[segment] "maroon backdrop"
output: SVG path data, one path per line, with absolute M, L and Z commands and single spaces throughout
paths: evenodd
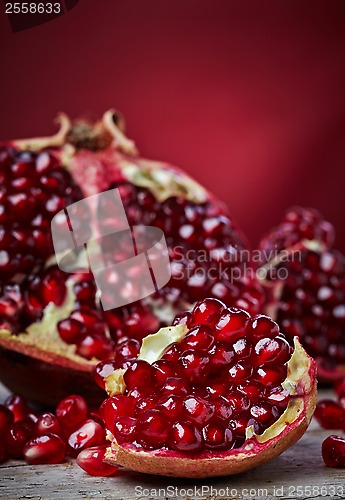
M 143 156 L 172 161 L 183 167 L 229 204 L 232 213 L 255 245 L 261 233 L 277 222 L 286 208 L 294 203 L 318 207 L 336 226 L 338 247 L 345 251 L 345 5 L 343 0 L 303 1 L 159 0 L 81 0 L 74 9 L 55 20 L 25 31 L 13 34 L 1 4 L 1 52 L 0 139 L 54 132 L 52 119 L 60 109 L 74 116 L 84 114 L 96 117 L 109 107 L 118 107 L 127 118 L 129 136 L 135 138 Z

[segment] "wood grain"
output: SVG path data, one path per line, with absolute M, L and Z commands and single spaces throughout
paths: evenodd
M 273 461 L 258 468 L 236 476 L 209 480 L 185 480 L 150 476 L 124 471 L 120 475 L 106 478 L 89 477 L 72 461 L 63 464 L 55 465 L 30 466 L 21 461 L 11 461 L 0 465 L 0 500 L 16 500 L 23 499 L 38 500 L 113 499 L 133 500 L 137 498 L 208 499 L 217 500 L 222 498 L 247 499 L 256 499 L 260 500 L 268 498 L 286 499 L 327 498 L 345 498 L 345 469 L 335 469 L 324 467 L 321 455 L 321 441 L 332 432 L 322 431 L 314 421 L 307 432 L 299 442 Z M 6 391 L 0 384 L 0 403 L 6 398 Z M 320 398 L 328 395 L 326 391 L 322 391 Z

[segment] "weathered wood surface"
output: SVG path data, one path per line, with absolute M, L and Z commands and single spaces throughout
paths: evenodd
M 133 500 L 137 498 L 209 499 L 216 500 L 223 498 L 246 499 L 256 499 L 261 500 L 267 498 L 287 499 L 324 498 L 345 498 L 345 470 L 326 468 L 323 463 L 321 455 L 321 442 L 330 432 L 320 430 L 317 424 L 313 422 L 306 434 L 298 443 L 272 462 L 237 476 L 207 480 L 186 480 L 166 478 L 126 472 L 114 477 L 100 478 L 88 476 L 72 462 L 59 465 L 30 466 L 21 461 L 11 461 L 0 465 L 0 499 L 18 500 L 22 499 L 33 500 L 120 499 Z M 0 402 L 4 401 L 6 394 L 4 388 L 0 384 Z

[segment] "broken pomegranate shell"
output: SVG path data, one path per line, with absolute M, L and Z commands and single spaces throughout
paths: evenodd
M 296 337 L 294 341 L 294 348 L 290 348 L 277 324 L 267 316 L 257 315 L 252 317 L 244 311 L 226 306 L 215 299 L 207 299 L 198 303 L 190 313 L 187 322 L 160 329 L 157 333 L 144 338 L 138 357 L 105 377 L 104 384 L 109 396 L 101 408 L 111 442 L 105 457 L 107 463 L 126 467 L 143 473 L 182 477 L 209 477 L 235 474 L 257 466 L 277 456 L 297 441 L 308 427 L 316 404 L 316 377 L 315 362 L 306 353 Z M 177 357 L 172 362 L 171 352 Z
M 266 312 L 279 323 L 290 342 L 294 336 L 298 336 L 306 350 L 318 363 L 318 377 L 320 381 L 333 382 L 345 374 L 345 256 L 333 248 L 334 236 L 334 228 L 316 209 L 293 207 L 288 210 L 280 224 L 269 232 L 260 242 L 260 250 L 263 264 L 258 274 L 262 277 L 261 282 L 267 294 Z
M 221 202 L 181 170 L 169 164 L 140 158 L 133 142 L 124 135 L 122 117 L 110 110 L 95 125 L 81 120 L 72 123 L 64 113 L 59 116 L 60 130 L 53 136 L 7 142 L 0 150 L 0 378 L 11 390 L 24 394 L 32 401 L 53 406 L 64 396 L 72 392 L 83 394 L 93 405 L 102 398 L 102 391 L 93 384 L 91 374 L 98 361 L 111 358 L 122 343 L 134 338 L 140 343 L 143 337 L 170 323 L 177 312 L 210 295 L 217 297 L 230 306 L 240 307 L 254 314 L 259 312 L 263 302 L 263 291 L 256 278 L 248 274 L 239 251 L 248 249 L 246 239 Z M 103 312 L 92 274 L 82 266 L 78 272 L 66 274 L 56 266 L 49 223 L 66 207 L 81 199 L 114 188 L 118 188 L 130 226 L 156 226 L 164 232 L 168 247 L 172 274 L 170 282 L 150 296 L 132 304 Z M 121 251 L 109 235 L 101 241 L 102 251 L 111 264 Z M 100 201 L 96 211 L 100 229 L 117 223 Z M 84 241 L 91 239 L 91 233 L 85 232 Z M 232 268 L 237 271 L 233 277 Z

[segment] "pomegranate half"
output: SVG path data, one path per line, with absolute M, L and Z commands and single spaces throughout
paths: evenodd
M 229 306 L 241 307 L 253 314 L 258 313 L 263 303 L 263 292 L 255 277 L 246 272 L 247 263 L 241 261 L 240 252 L 247 249 L 246 240 L 222 203 L 180 169 L 165 163 L 147 160 L 139 157 L 134 143 L 124 135 L 122 117 L 110 110 L 95 125 L 81 120 L 72 123 L 64 113 L 59 116 L 60 129 L 55 136 L 7 142 L 0 149 L 0 378 L 13 392 L 19 392 L 35 402 L 54 405 L 70 392 L 82 393 L 92 404 L 102 399 L 102 392 L 92 382 L 91 372 L 99 360 L 111 358 L 122 343 L 134 338 L 140 344 L 143 337 L 170 323 L 175 314 L 209 295 L 220 298 Z M 118 188 L 130 226 L 145 225 L 155 226 L 163 230 L 168 245 L 172 276 L 166 285 L 146 299 L 105 312 L 100 306 L 99 293 L 89 269 L 83 268 L 78 272 L 66 274 L 57 267 L 54 256 L 50 226 L 52 218 L 65 207 L 84 198 L 114 188 Z M 102 248 L 109 261 L 120 251 L 109 237 L 102 240 Z M 106 216 L 99 224 L 116 224 L 105 210 Z M 97 210 L 101 213 L 107 208 L 98 203 Z M 85 241 L 92 236 L 85 233 Z
M 334 381 L 345 375 L 345 256 L 333 248 L 334 238 L 334 228 L 318 211 L 308 208 L 292 207 L 286 213 L 281 223 L 270 231 L 261 241 L 260 248 L 265 264 L 266 278 L 261 281 L 268 294 L 267 312 L 280 324 L 290 341 L 297 335 L 308 353 L 315 358 L 318 365 L 318 374 L 320 381 Z
M 100 407 L 112 445 L 108 448 L 105 458 L 108 464 L 124 466 L 136 471 L 152 474 L 182 477 L 207 477 L 235 474 L 257 466 L 273 458 L 295 443 L 307 429 L 315 407 L 316 397 L 316 377 L 315 362 L 306 353 L 296 337 L 292 349 L 273 320 L 263 315 L 251 316 L 243 310 L 231 308 L 213 298 L 198 302 L 191 312 L 177 319 L 173 326 L 160 329 L 157 333 L 144 338 L 138 357 L 126 360 L 103 380 L 109 397 Z

